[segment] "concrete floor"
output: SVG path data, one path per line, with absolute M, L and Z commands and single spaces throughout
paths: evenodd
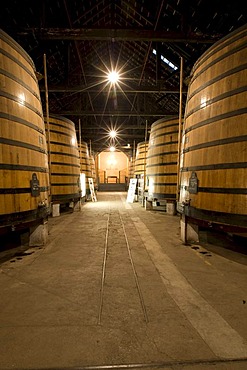
M 98 202 L 86 202 L 80 211 L 49 219 L 49 239 L 46 246 L 30 248 L 21 254 L 2 263 L 0 267 L 0 287 L 1 291 L 0 310 L 0 369 L 80 369 L 84 370 L 113 369 L 166 369 L 200 370 L 204 369 L 235 370 L 247 370 L 247 256 L 242 255 L 239 262 L 198 245 L 184 246 L 180 240 L 179 216 L 170 216 L 163 212 L 147 211 L 138 203 L 126 204 L 126 193 L 98 193 Z

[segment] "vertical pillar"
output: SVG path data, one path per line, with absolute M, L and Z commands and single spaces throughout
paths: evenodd
M 52 217 L 55 217 L 60 216 L 60 204 L 52 204 Z
M 145 210 L 152 210 L 153 208 L 152 201 L 148 201 L 145 197 Z
M 29 244 L 29 246 L 43 246 L 47 243 L 48 237 L 48 221 L 46 220 L 47 221 L 43 221 L 43 223 L 35 226 L 30 227 Z
M 171 202 L 167 201 L 166 206 L 166 210 L 167 214 L 171 215 L 175 215 L 176 213 L 176 211 L 175 202 Z
M 194 224 L 188 222 L 188 218 L 184 215 L 182 215 L 180 220 L 181 234 L 181 238 L 184 244 L 185 243 L 194 243 L 199 242 L 199 236 L 198 229 L 198 225 Z

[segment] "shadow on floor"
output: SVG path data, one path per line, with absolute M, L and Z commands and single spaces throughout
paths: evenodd
M 206 229 L 201 229 L 199 232 L 199 236 L 200 244 L 210 251 L 229 259 L 242 264 L 247 265 L 247 237 L 221 232 L 214 231 Z

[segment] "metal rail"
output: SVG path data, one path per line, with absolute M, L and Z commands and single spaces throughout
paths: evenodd
M 216 358 L 214 359 L 209 359 L 187 360 L 177 360 L 156 362 L 144 363 L 131 363 L 113 364 L 81 366 L 61 367 L 57 368 L 52 368 L 52 370 L 109 370 L 140 369 L 161 369 L 166 370 L 173 368 L 178 370 L 188 366 L 192 367 L 197 366 L 202 366 L 206 368 L 205 365 L 207 365 L 207 369 L 215 368 L 215 365 L 228 364 L 232 367 L 239 362 L 240 366 L 246 362 L 247 362 L 247 358 L 243 358 L 223 359 Z M 45 370 L 44 368 L 42 369 L 30 369 L 33 370 Z M 19 368 L 19 370 L 27 370 L 23 368 Z
M 103 261 L 102 270 L 101 282 L 100 297 L 100 302 L 99 306 L 98 319 L 97 324 L 100 325 L 101 323 L 102 312 L 103 304 L 104 286 L 105 279 L 106 263 L 108 248 L 108 242 L 109 228 L 110 212 L 109 210 L 108 216 L 106 230 L 105 242 L 104 251 Z
M 137 289 L 141 305 L 145 321 L 148 322 L 148 318 L 146 309 L 143 297 L 139 283 L 138 277 L 134 264 L 131 252 L 130 247 L 127 236 L 125 228 L 124 223 L 120 214 L 119 212 L 119 216 L 121 221 L 124 234 L 126 242 L 126 244 L 130 260 L 134 276 Z
M 102 312 L 103 308 L 104 290 L 105 279 L 106 273 L 106 265 L 108 250 L 109 225 L 110 215 L 110 210 L 109 210 L 106 228 L 105 242 L 104 251 L 101 280 L 100 297 L 98 316 L 97 325 L 101 325 Z M 144 317 L 145 322 L 147 323 L 148 321 L 148 317 L 144 301 L 137 274 L 132 256 L 130 247 L 128 239 L 123 220 L 119 212 L 119 216 L 121 223 L 129 257 L 129 258 L 134 276 L 135 282 L 139 297 Z

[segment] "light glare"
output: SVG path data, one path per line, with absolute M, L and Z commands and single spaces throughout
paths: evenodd
M 115 138 L 117 134 L 115 130 L 111 130 L 109 134 L 111 138 Z
M 202 97 L 201 100 L 201 105 L 200 103 L 201 108 L 202 108 L 206 107 L 207 103 L 207 101 L 206 97 Z
M 118 72 L 114 71 L 110 71 L 112 72 L 108 73 L 107 78 L 108 76 L 108 81 L 112 83 L 113 84 L 117 82 L 118 82 L 119 78 L 119 76 Z
M 114 152 L 115 151 L 115 147 L 111 146 L 110 149 L 111 152 Z
M 25 97 L 24 93 L 20 93 L 22 94 L 19 94 L 19 104 L 23 105 L 24 107 L 25 103 Z

